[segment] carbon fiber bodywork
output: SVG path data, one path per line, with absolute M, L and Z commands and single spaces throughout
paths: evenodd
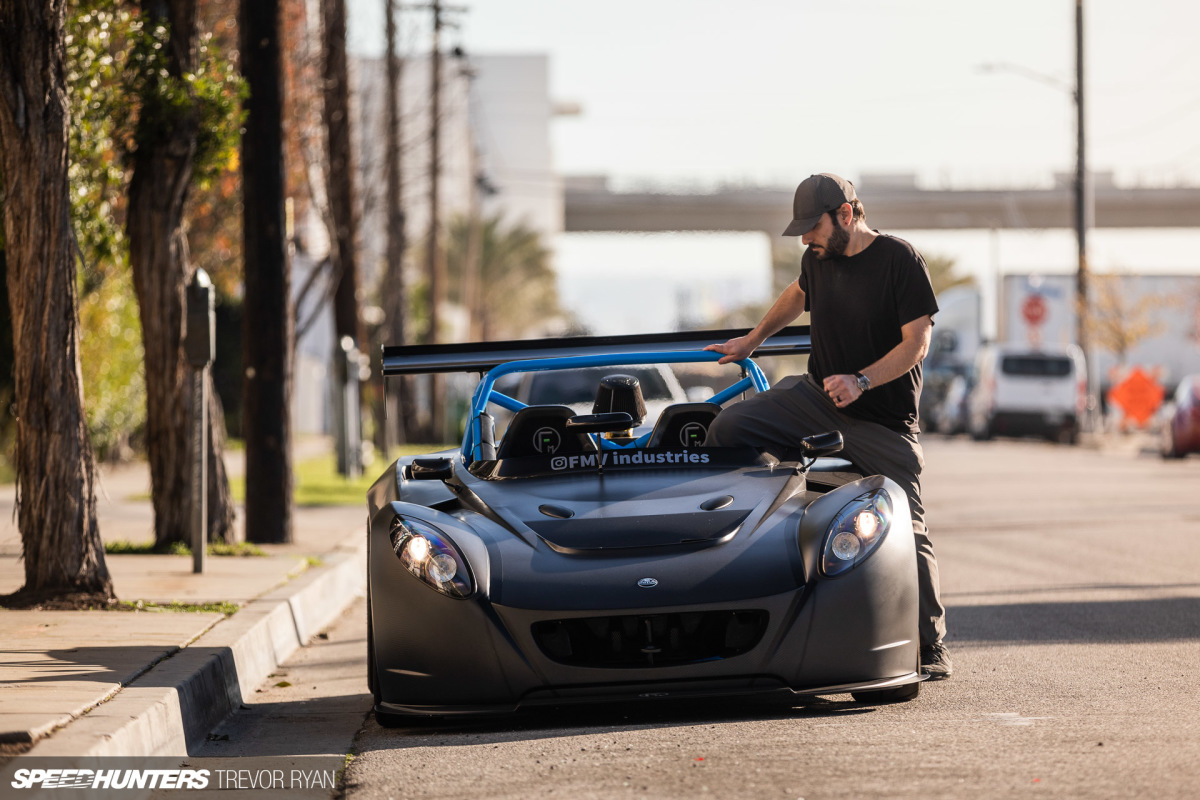
M 785 696 L 883 690 L 918 682 L 917 587 L 915 550 L 905 494 L 890 480 L 827 470 L 805 474 L 796 463 L 761 463 L 734 468 L 718 463 L 658 463 L 600 472 L 589 468 L 499 480 L 452 453 L 453 476 L 445 481 L 408 479 L 408 458 L 394 463 L 369 492 L 368 566 L 371 686 L 378 715 L 511 713 L 521 706 L 628 699 L 773 693 Z M 407 570 L 392 547 L 391 530 L 397 515 L 424 522 L 446 535 L 469 567 L 474 590 L 465 600 L 444 595 Z M 826 577 L 820 567 L 828 530 L 844 506 L 876 488 L 886 490 L 894 511 L 890 528 L 871 555 L 838 577 Z

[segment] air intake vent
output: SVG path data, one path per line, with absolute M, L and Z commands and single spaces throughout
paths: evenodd
M 533 636 L 542 652 L 554 661 L 574 666 L 606 668 L 637 668 L 671 666 L 724 659 L 748 652 L 758 644 L 766 630 L 769 616 L 764 610 L 747 610 L 597 617 L 536 622 L 532 627 Z

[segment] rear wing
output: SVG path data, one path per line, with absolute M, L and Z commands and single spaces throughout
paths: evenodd
M 675 353 L 680 351 L 699 350 L 710 344 L 718 344 L 749 333 L 743 328 L 699 331 L 611 336 L 586 336 L 546 339 L 423 345 L 385 346 L 382 352 L 382 371 L 384 376 L 458 372 L 486 372 L 500 365 L 514 361 L 575 356 L 614 356 L 624 354 Z M 752 357 L 808 354 L 812 348 L 809 326 L 789 326 L 769 338 L 753 352 Z

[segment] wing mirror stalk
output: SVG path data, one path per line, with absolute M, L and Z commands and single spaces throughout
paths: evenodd
M 829 431 L 805 437 L 801 441 L 801 448 L 805 457 L 813 459 L 834 454 L 842 451 L 844 443 L 841 431 Z

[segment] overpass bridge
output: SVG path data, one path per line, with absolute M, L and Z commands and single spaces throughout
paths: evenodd
M 763 231 L 777 237 L 790 222 L 794 188 L 732 188 L 706 193 L 612 192 L 603 177 L 567 178 L 564 183 L 565 230 L 569 232 L 753 231 Z M 1027 229 L 1074 228 L 1074 190 L 1068 185 L 1047 189 L 925 190 L 912 183 L 872 182 L 868 177 L 857 187 L 872 227 L 889 230 L 954 229 Z M 1118 187 L 1104 174 L 1095 176 L 1093 227 L 1146 228 L 1200 228 L 1200 186 L 1161 188 Z

